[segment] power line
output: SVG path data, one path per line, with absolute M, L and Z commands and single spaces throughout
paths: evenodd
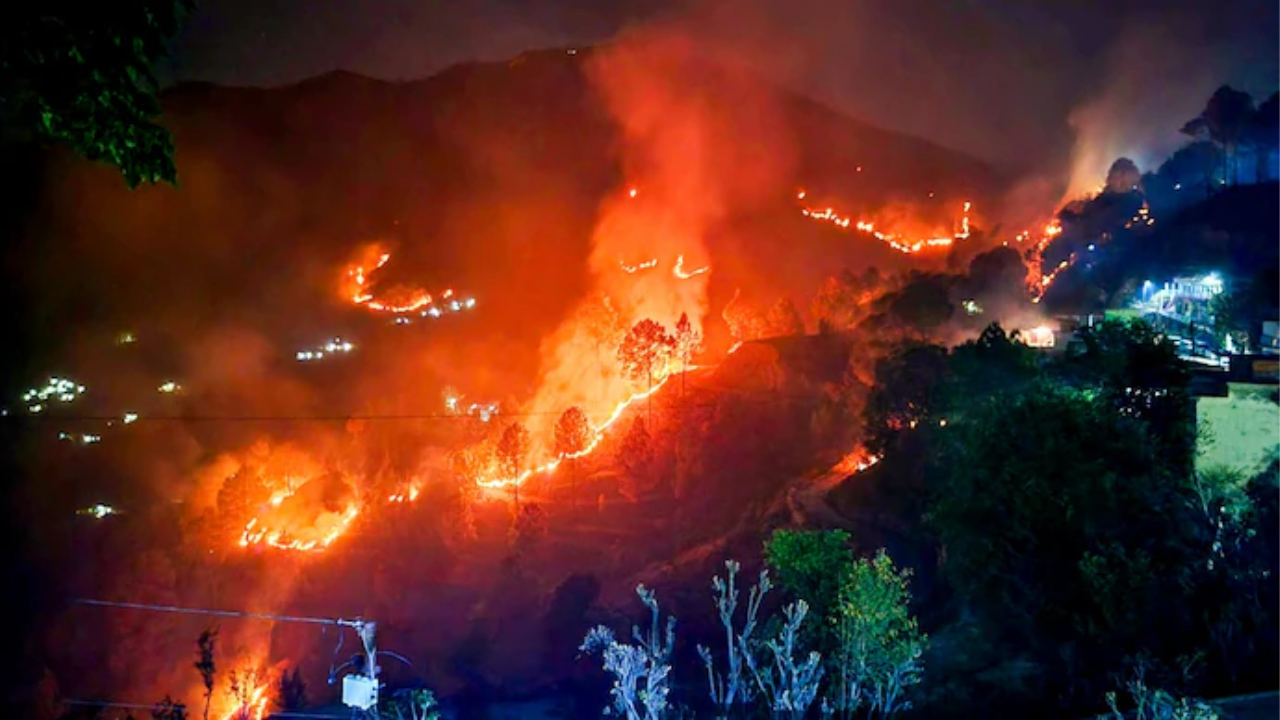
M 72 706 L 154 711 L 162 707 L 161 703 L 145 704 L 141 703 L 99 701 L 77 699 L 59 699 L 60 704 Z M 290 718 L 324 720 L 335 720 L 343 716 L 332 714 L 325 715 L 293 711 L 274 711 L 267 714 L 272 718 Z M 175 706 L 186 706 L 180 703 L 175 703 Z
M 336 626 L 352 626 L 356 621 L 350 621 L 300 616 L 295 616 L 237 611 L 205 609 L 131 602 L 113 601 L 80 598 L 72 601 L 76 604 L 174 613 L 183 614 L 285 622 L 292 622 Z
M 129 421 L 129 425 L 147 422 L 257 423 L 280 422 L 337 422 L 360 421 L 390 422 L 401 421 L 455 421 L 478 420 L 470 416 L 446 414 L 411 414 L 389 415 L 238 415 L 140 416 Z M 0 421 L 15 423 L 28 422 L 50 423 L 97 422 L 121 422 L 121 415 L 52 415 L 11 415 L 0 417 Z M 560 416 L 564 410 L 493 414 L 490 419 Z M 747 399 L 760 404 L 782 404 L 808 400 L 797 396 L 793 397 Z M 717 407 L 715 403 L 675 404 L 677 409 Z M 745 395 L 748 391 L 720 390 L 725 393 L 739 392 Z
M 159 702 L 150 704 L 85 700 L 77 699 L 61 699 L 59 702 L 66 705 L 77 706 L 147 710 L 157 710 L 160 706 Z

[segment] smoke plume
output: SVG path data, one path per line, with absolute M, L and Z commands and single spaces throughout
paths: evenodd
M 709 61 L 694 37 L 671 25 L 640 30 L 597 52 L 590 61 L 587 74 L 621 133 L 620 161 L 626 184 L 601 204 L 589 256 L 593 292 L 588 303 L 599 304 L 602 295 L 616 314 L 618 329 L 624 331 L 642 319 L 652 319 L 671 329 L 684 312 L 699 329 L 708 313 L 708 282 L 714 267 L 705 239 L 730 209 L 748 207 L 766 195 L 786 173 L 793 154 L 764 88 L 729 62 Z M 620 372 L 612 343 L 602 347 L 599 334 L 582 321 L 588 310 L 581 308 L 542 344 L 543 373 L 530 407 L 539 412 L 558 412 L 577 404 L 597 423 L 634 390 Z M 555 418 L 544 416 L 533 428 L 536 444 Z

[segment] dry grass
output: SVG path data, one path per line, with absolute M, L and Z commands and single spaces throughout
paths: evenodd
M 1229 385 L 1229 396 L 1225 398 L 1202 397 L 1197 400 L 1197 419 L 1201 428 L 1209 428 L 1209 442 L 1202 441 L 1196 468 L 1227 467 L 1251 475 L 1262 469 L 1272 456 L 1280 451 L 1280 407 L 1275 400 L 1276 387 L 1234 384 Z

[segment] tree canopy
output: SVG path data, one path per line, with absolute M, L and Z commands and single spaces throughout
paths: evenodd
M 177 182 L 173 141 L 169 131 L 154 121 L 160 111 L 154 65 L 168 55 L 168 43 L 195 6 L 194 0 L 129 0 L 90 7 L 63 1 L 39 4 L 13 3 L 0 13 L 0 124 L 13 139 L 62 145 L 88 159 L 117 166 L 130 188 L 142 183 Z

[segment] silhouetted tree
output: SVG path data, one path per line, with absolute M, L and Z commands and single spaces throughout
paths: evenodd
M 1058 688 L 1117 670 L 1125 655 L 1163 645 L 1160 636 L 1188 631 L 1197 618 L 1186 616 L 1190 579 L 1204 563 L 1203 524 L 1195 521 L 1188 478 L 1167 472 L 1160 445 L 1141 423 L 1122 414 L 1103 397 L 1040 383 L 1023 393 L 976 404 L 961 422 L 953 422 L 939 435 L 943 452 L 936 465 L 940 473 L 927 508 L 927 517 L 945 551 L 944 575 L 987 630 L 1015 639 L 1044 671 L 1043 680 Z
M 893 444 L 899 433 L 915 428 L 935 411 L 942 385 L 949 371 L 947 354 L 944 348 L 934 345 L 910 344 L 876 362 L 874 390 L 864 409 L 867 448 L 874 453 L 881 453 Z
M 992 300 L 998 302 L 1003 298 L 1020 298 L 1024 292 L 1028 269 L 1017 250 L 1006 246 L 999 246 L 975 256 L 969 265 L 967 277 L 963 281 L 969 298 L 984 302 Z
M 229 684 L 230 694 L 236 704 L 232 716 L 236 720 L 250 720 L 255 691 L 262 682 L 261 672 L 257 668 L 243 671 L 232 671 L 229 675 Z
M 513 525 L 510 538 L 512 559 L 518 561 L 525 558 L 534 551 L 542 538 L 546 535 L 547 527 L 545 510 L 539 503 L 533 502 L 520 507 Z
M 170 696 L 166 695 L 151 711 L 152 720 L 187 720 L 188 716 L 185 705 L 175 702 Z
M 810 305 L 810 313 L 819 327 L 819 332 L 823 334 L 847 329 L 861 319 L 869 302 L 882 290 L 884 279 L 877 268 L 871 266 L 858 275 L 846 270 L 838 276 L 828 277 Z
M 1124 194 L 1137 191 L 1141 188 L 1142 175 L 1136 164 L 1131 159 L 1122 157 L 1116 160 L 1111 166 L 1108 171 L 1105 183 L 1105 192 L 1116 194 Z
M 900 325 L 906 331 L 919 337 L 926 337 L 952 317 L 955 309 L 950 301 L 948 279 L 935 275 L 925 275 L 921 274 L 911 278 L 903 289 L 891 296 L 888 302 L 888 312 Z
M 234 475 L 225 479 L 217 495 L 216 503 L 223 532 L 237 539 L 258 508 L 270 500 L 271 492 L 256 469 L 242 466 Z
M 554 453 L 568 464 L 571 486 L 570 491 L 572 500 L 576 505 L 577 491 L 577 458 L 572 456 L 583 452 L 591 442 L 593 434 L 588 418 L 581 408 L 574 406 L 563 412 L 556 424 L 554 430 Z
M 514 504 L 518 511 L 520 505 L 519 494 L 520 483 L 514 481 L 519 478 L 525 458 L 528 452 L 530 443 L 528 430 L 521 423 L 512 423 L 505 428 L 499 440 L 496 451 L 499 468 L 504 478 L 513 481 Z
M 1166 178 L 1169 185 L 1177 191 L 1189 191 L 1195 188 L 1203 189 L 1206 194 L 1211 193 L 1219 177 L 1222 163 L 1222 154 L 1217 145 L 1207 139 L 1189 143 L 1176 151 L 1159 167 L 1159 175 Z
M 1249 141 L 1255 156 L 1255 182 L 1262 182 L 1273 179 L 1270 173 L 1271 160 L 1280 150 L 1280 93 L 1274 93 L 1258 106 L 1254 114 L 1248 131 Z
M 791 299 L 783 296 L 772 307 L 766 319 L 767 334 L 776 337 L 803 335 L 805 331 L 803 320 Z
M 765 324 L 763 314 L 752 304 L 743 298 L 740 289 L 735 291 L 735 295 L 722 311 L 722 317 L 735 341 L 744 342 L 757 339 L 762 336 L 765 331 Z
M 702 350 L 702 334 L 694 328 L 686 313 L 682 313 L 676 325 L 673 337 L 675 357 L 681 361 L 681 395 L 684 391 L 684 376 L 694 356 Z
M 1255 111 L 1252 98 L 1246 93 L 1224 85 L 1211 96 L 1201 114 L 1183 125 L 1181 132 L 1198 140 L 1208 140 L 1221 147 L 1224 164 L 1224 178 L 1233 185 L 1238 182 L 1237 153 L 1242 142 L 1247 140 Z
M 204 720 L 207 720 L 215 681 L 216 666 L 215 661 L 215 654 L 217 633 L 217 629 L 207 629 L 200 634 L 197 643 L 197 659 L 194 665 L 200 675 L 205 691 L 204 697 L 205 705 L 203 713 Z
M 619 449 L 619 459 L 628 477 L 629 483 L 633 490 L 629 493 L 633 501 L 638 497 L 640 488 L 644 485 L 653 459 L 653 451 L 651 437 L 642 417 L 635 417 Z
M 1160 458 L 1175 472 L 1184 475 L 1190 472 L 1194 462 L 1196 434 L 1195 403 L 1189 392 L 1190 375 L 1171 341 L 1153 327 L 1142 321 L 1108 320 L 1079 332 L 1085 351 L 1072 359 L 1066 369 L 1078 380 L 1090 384 L 1125 415 L 1147 423 L 1161 448 Z
M 194 0 L 145 0 L 105 5 L 89 13 L 79 4 L 56 0 L 47 4 L 8 4 L 0 19 L 0 128 L 21 138 L 59 144 L 86 158 L 117 166 L 131 188 L 145 182 L 176 182 L 173 140 L 168 130 L 153 121 L 160 113 L 158 95 L 160 87 L 152 69 L 169 53 L 169 43 L 195 5 Z
M 306 685 L 300 673 L 300 668 L 296 667 L 291 671 L 286 670 L 282 673 L 278 683 L 277 703 L 282 710 L 299 710 L 306 707 Z
M 635 380 L 645 380 L 650 394 L 649 403 L 649 414 L 651 419 L 652 390 L 655 372 L 664 368 L 674 348 L 675 341 L 662 325 L 650 319 L 642 319 L 631 328 L 618 349 L 618 358 L 628 376 Z

